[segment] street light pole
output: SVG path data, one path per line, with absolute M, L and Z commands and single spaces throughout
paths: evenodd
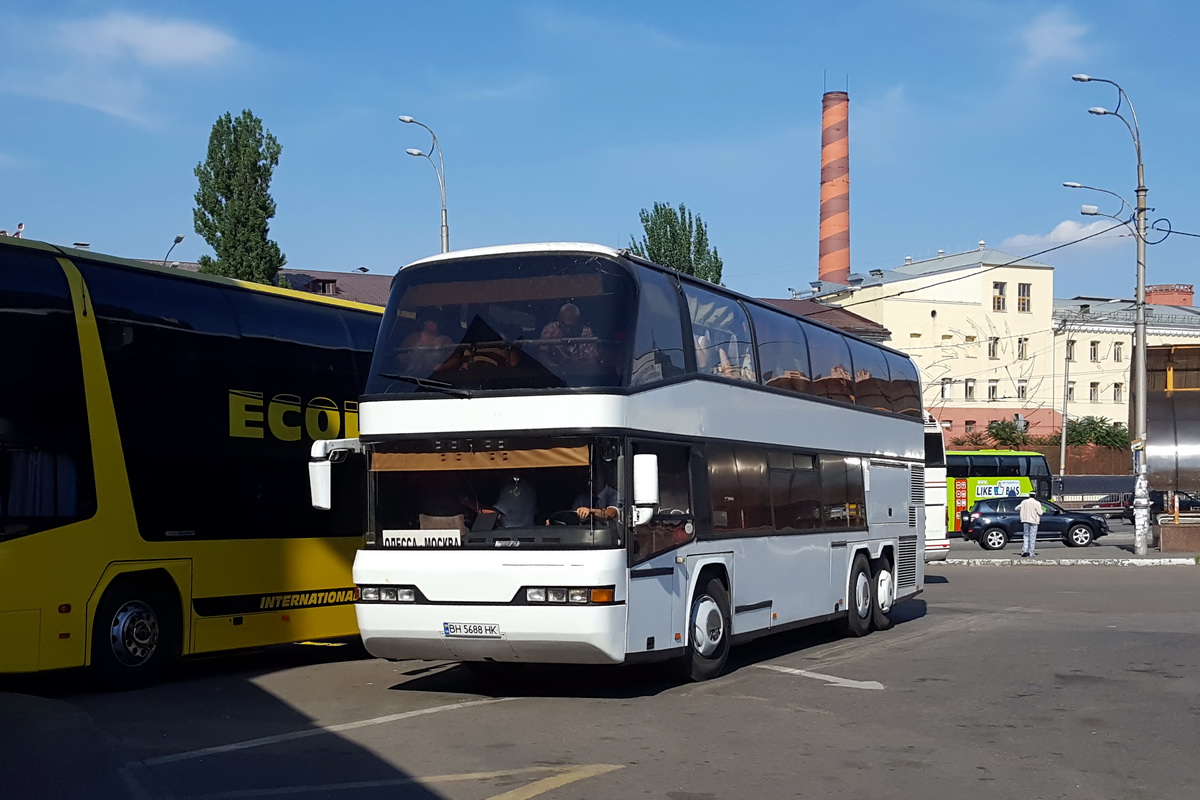
M 444 160 L 441 146 L 433 130 L 426 125 L 407 115 L 402 115 L 398 117 L 401 122 L 418 125 L 424 128 L 430 133 L 432 140 L 431 152 L 436 150 L 438 157 L 438 162 L 434 162 L 430 154 L 415 148 L 406 149 L 406 153 L 413 156 L 426 158 L 432 165 L 438 179 L 441 198 L 441 253 L 449 252 L 449 239 L 446 198 Z
M 1145 454 L 1148 423 L 1146 358 L 1147 354 L 1145 300 L 1145 276 L 1147 189 L 1145 182 L 1139 126 L 1134 108 L 1128 96 L 1120 85 L 1113 81 L 1080 74 L 1072 77 L 1077 82 L 1102 82 L 1114 86 L 1118 92 L 1117 110 L 1112 111 L 1099 107 L 1090 108 L 1088 112 L 1099 116 L 1108 115 L 1115 116 L 1126 124 L 1134 143 L 1137 161 L 1137 180 L 1135 218 L 1137 269 L 1136 273 L 1133 382 L 1134 388 L 1134 438 L 1133 442 L 1135 479 L 1134 498 L 1135 554 L 1146 555 L 1150 524 L 1149 501 Z M 1119 113 L 1122 100 L 1129 107 L 1132 124 Z
M 182 242 L 185 237 L 182 233 L 175 236 L 172 244 L 168 250 L 162 261 L 163 267 L 167 266 L 167 260 L 175 247 Z

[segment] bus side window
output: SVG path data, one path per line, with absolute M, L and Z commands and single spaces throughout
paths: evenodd
M 16 251 L 5 255 L 5 269 L 0 271 L 0 346 L 4 389 L 0 393 L 0 538 L 39 532 L 91 517 L 96 509 L 91 447 L 78 335 L 66 278 L 61 268 L 46 254 Z
M 659 510 L 648 523 L 635 528 L 632 545 L 634 562 L 643 561 L 693 539 L 695 532 L 689 465 L 689 447 L 654 443 L 640 443 L 635 450 L 639 453 L 653 453 L 658 456 L 659 472 Z

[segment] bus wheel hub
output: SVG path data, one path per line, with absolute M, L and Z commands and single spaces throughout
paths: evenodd
M 135 667 L 145 663 L 152 657 L 157 647 L 159 636 L 159 623 L 152 608 L 140 601 L 132 601 L 123 605 L 114 615 L 110 631 L 110 642 L 113 653 L 123 665 Z
M 692 624 L 692 644 L 697 653 L 704 657 L 711 657 L 719 648 L 724 637 L 724 620 L 720 608 L 711 597 L 705 596 L 697 599 L 693 607 Z

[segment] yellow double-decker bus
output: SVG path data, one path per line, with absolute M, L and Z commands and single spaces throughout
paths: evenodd
M 122 689 L 151 682 L 177 656 L 356 634 L 350 566 L 361 537 L 361 516 L 323 514 L 312 509 L 305 491 L 308 449 L 314 439 L 357 436 L 357 398 L 364 384 L 381 308 L 9 238 L 0 238 L 0 643 L 0 674 L 89 666 L 103 685 Z M 352 507 L 362 504 L 355 486 L 334 487 Z

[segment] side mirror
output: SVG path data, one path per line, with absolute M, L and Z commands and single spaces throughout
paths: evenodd
M 634 512 L 634 525 L 643 525 L 650 521 L 656 511 L 660 501 L 659 490 L 659 472 L 657 455 L 650 453 L 634 454 L 633 496 Z
M 332 502 L 332 464 L 345 462 L 350 452 L 361 453 L 362 449 L 358 439 L 327 439 L 314 441 L 310 451 L 309 476 L 311 503 L 314 508 L 322 510 L 330 510 Z
M 327 459 L 320 461 L 310 461 L 308 465 L 311 501 L 312 507 L 322 510 L 331 510 L 332 461 Z

